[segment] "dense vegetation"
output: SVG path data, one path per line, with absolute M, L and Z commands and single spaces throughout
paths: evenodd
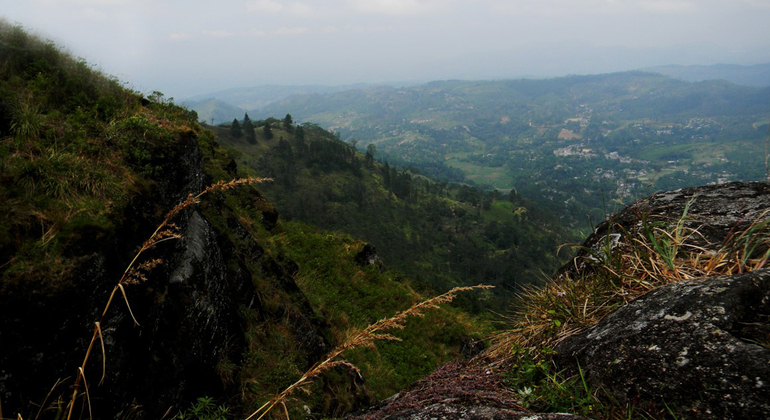
M 331 133 L 313 124 L 293 125 L 288 114 L 282 121 L 270 119 L 256 123 L 257 140 L 251 142 L 233 132 L 234 124 L 215 128 L 220 140 L 241 152 L 238 158 L 239 165 L 260 176 L 273 177 L 275 181 L 263 187 L 263 191 L 285 217 L 305 222 L 326 229 L 344 232 L 374 244 L 385 266 L 400 270 L 428 290 L 443 291 L 455 285 L 490 284 L 500 287 L 482 300 L 465 301 L 465 307 L 475 312 L 485 312 L 489 309 L 508 311 L 511 295 L 523 285 L 536 283 L 558 266 L 556 250 L 566 239 L 565 232 L 552 222 L 553 216 L 513 193 L 485 192 L 467 185 L 433 181 L 412 169 L 404 170 L 375 160 L 376 150 L 372 147 L 363 155 Z M 272 139 L 265 136 L 265 126 L 271 126 Z
M 770 88 L 751 88 L 720 81 L 689 83 L 650 73 L 630 72 L 591 76 L 574 76 L 543 80 L 522 80 L 481 82 L 449 81 L 397 89 L 386 87 L 352 90 L 333 94 L 296 96 L 273 104 L 260 111 L 263 116 L 293 112 L 298 120 L 316 122 L 338 134 L 344 140 L 365 146 L 375 144 L 381 158 L 413 165 L 424 173 L 445 180 L 458 180 L 458 170 L 469 180 L 506 191 L 510 189 L 559 215 L 567 225 L 585 230 L 624 204 L 657 190 L 733 180 L 757 180 L 766 177 L 765 146 L 770 120 Z
M 84 352 L 83 344 L 108 295 L 102 290 L 80 290 L 93 273 L 81 271 L 99 261 L 117 262 L 103 270 L 118 277 L 129 261 L 182 192 L 164 190 L 172 181 L 186 152 L 201 150 L 204 178 L 211 183 L 237 176 L 231 153 L 219 147 L 213 134 L 197 124 L 197 115 L 155 93 L 146 98 L 62 52 L 58 47 L 28 34 L 22 28 L 1 23 L 0 32 L 0 201 L 4 204 L 0 219 L 0 326 L 3 339 L 21 338 L 1 356 L 27 360 L 29 365 L 12 367 L 23 370 L 26 377 L 0 375 L 4 413 L 31 417 L 29 409 L 40 403 L 43 416 L 60 417 L 68 401 L 69 382 L 50 390 L 56 379 L 69 376 Z M 338 346 L 350 333 L 423 299 L 405 275 L 368 262 L 365 243 L 350 236 L 324 231 L 297 221 L 283 222 L 256 189 L 246 187 L 208 195 L 197 208 L 231 252 L 225 257 L 228 271 L 249 279 L 259 299 L 258 306 L 240 305 L 237 309 L 241 333 L 227 340 L 246 343 L 244 353 L 225 351 L 217 362 L 218 384 L 207 384 L 235 412 L 249 412 L 294 380 L 322 357 L 306 344 L 312 334 L 296 326 L 310 323 L 317 328 L 324 346 Z M 343 366 L 326 373 L 291 411 L 294 418 L 306 417 L 308 409 L 322 416 L 338 415 L 398 391 L 442 362 L 460 355 L 461 348 L 488 326 L 451 307 L 443 314 L 433 313 L 409 323 L 406 330 L 397 334 L 405 340 L 359 350 L 345 356 L 362 371 L 363 382 Z M 139 277 L 119 289 L 128 295 L 143 326 L 133 326 L 123 307 L 111 310 L 103 321 L 107 349 L 121 348 L 128 355 L 127 337 L 140 337 L 161 321 L 144 319 L 154 310 L 137 304 L 144 296 L 162 306 L 169 288 L 166 268 L 148 269 L 161 262 L 146 259 Z M 296 150 L 332 166 L 361 161 L 347 145 L 321 137 L 322 130 L 308 126 L 308 151 Z M 290 120 L 275 122 L 272 154 L 291 153 L 285 128 L 293 127 Z M 304 182 L 292 175 L 292 160 L 282 160 L 286 167 L 270 167 L 278 185 Z M 51 321 L 46 301 L 78 313 L 82 318 Z M 8 311 L 37 313 L 15 325 Z M 202 398 L 190 411 L 219 405 L 210 398 Z M 267 147 L 268 130 L 261 125 L 257 147 Z M 153 354 L 145 355 L 155 367 L 164 363 Z M 331 187 L 329 194 L 348 194 L 347 188 Z M 33 323 L 40 319 L 43 329 L 27 331 Z M 408 187 L 398 194 L 417 195 Z M 142 375 L 159 381 L 150 370 Z M 106 370 L 123 363 L 112 360 Z M 99 377 L 88 377 L 92 387 Z

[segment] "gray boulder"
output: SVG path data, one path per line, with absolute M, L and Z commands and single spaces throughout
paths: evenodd
M 681 414 L 679 418 L 714 418 L 737 419 L 770 418 L 770 270 L 762 269 L 752 273 L 705 278 L 663 286 L 626 305 L 589 330 L 569 338 L 556 346 L 558 368 L 577 375 L 579 368 L 591 386 L 602 389 L 620 401 L 665 412 L 667 406 Z M 640 225 L 642 219 L 675 223 L 690 202 L 688 226 L 700 230 L 699 245 L 708 250 L 716 250 L 734 233 L 746 228 L 770 208 L 770 185 L 759 183 L 733 183 L 728 185 L 702 187 L 655 194 L 628 207 L 609 223 L 602 224 L 584 244 L 586 250 L 601 244 L 606 236 L 618 237 Z M 562 273 L 581 274 L 591 269 L 590 252 L 584 250 L 573 263 L 563 268 Z
M 608 391 L 621 401 L 650 404 L 662 407 L 666 404 L 690 418 L 756 419 L 770 418 L 770 303 L 770 270 L 765 269 L 746 274 L 702 279 L 672 284 L 660 288 L 628 304 L 586 332 L 568 339 L 556 347 L 558 366 L 576 372 L 577 361 L 590 385 Z

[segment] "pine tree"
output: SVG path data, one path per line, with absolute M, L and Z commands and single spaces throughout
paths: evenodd
M 246 113 L 244 118 L 243 129 L 246 139 L 250 144 L 257 144 L 256 138 L 255 129 L 247 113 Z
M 243 132 L 242 128 L 236 117 L 233 121 L 230 128 L 230 135 L 236 138 L 239 138 L 243 136 Z
M 293 120 L 290 114 L 287 113 L 283 120 L 285 130 L 288 132 L 292 132 L 293 130 Z
M 270 139 L 274 136 L 273 135 L 269 122 L 265 122 L 265 124 L 263 127 L 263 132 L 266 139 Z

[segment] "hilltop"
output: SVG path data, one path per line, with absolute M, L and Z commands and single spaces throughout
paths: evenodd
M 700 65 L 680 66 L 671 65 L 667 66 L 659 66 L 647 68 L 642 70 L 663 74 L 678 79 L 693 82 L 698 82 L 706 80 L 723 80 L 740 85 L 759 87 L 766 87 L 770 86 L 770 63 L 766 63 L 747 66 L 724 64 L 719 64 L 707 66 Z

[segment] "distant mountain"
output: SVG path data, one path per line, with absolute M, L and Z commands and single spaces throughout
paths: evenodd
M 221 100 L 213 98 L 196 101 L 188 101 L 182 102 L 182 105 L 197 112 L 199 121 L 215 124 L 231 121 L 235 118 L 243 118 L 246 111 L 241 108 L 230 104 Z
M 230 121 L 234 118 L 243 118 L 244 110 L 260 109 L 270 104 L 284 99 L 294 95 L 323 94 L 370 87 L 366 84 L 353 84 L 351 85 L 330 86 L 318 85 L 302 85 L 298 86 L 284 85 L 267 85 L 252 87 L 241 87 L 193 96 L 185 99 L 181 102 L 197 112 L 202 120 L 209 122 L 213 119 L 215 124 Z
M 230 121 L 234 118 L 242 118 L 245 111 L 251 112 L 296 95 L 319 95 L 384 86 L 397 87 L 418 85 L 418 82 L 392 82 L 394 83 L 368 84 L 363 83 L 331 86 L 323 85 L 265 85 L 253 87 L 241 87 L 215 92 L 197 95 L 183 99 L 180 103 L 197 112 L 201 120 L 211 123 L 213 118 L 213 124 L 217 124 Z
M 770 86 L 770 63 L 764 63 L 755 65 L 747 66 L 728 64 L 719 64 L 706 66 L 700 65 L 684 66 L 674 65 L 651 67 L 643 70 L 662 74 L 674 78 L 686 81 L 695 82 L 710 80 L 725 80 L 732 83 L 740 85 L 759 87 L 766 87 Z

